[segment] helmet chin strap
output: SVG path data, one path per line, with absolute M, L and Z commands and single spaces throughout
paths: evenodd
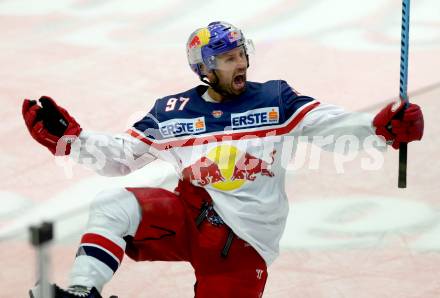
M 206 75 L 201 76 L 200 79 L 203 82 L 210 86 L 213 90 L 221 95 L 226 98 L 234 97 L 237 95 L 229 93 L 224 90 L 221 89 L 219 83 L 219 79 L 214 69 L 212 71 L 216 79 L 215 82 L 211 82 L 208 80 Z

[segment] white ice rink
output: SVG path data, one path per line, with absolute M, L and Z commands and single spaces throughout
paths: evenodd
M 297 0 L 234 1 L 168 0 L 106 0 L 37 1 L 1 0 L 0 5 L 0 138 L 0 175 L 0 298 L 26 297 L 28 288 L 35 282 L 35 254 L 28 241 L 28 225 L 44 220 L 55 220 L 56 237 L 52 247 L 52 280 L 66 286 L 68 270 L 73 261 L 80 235 L 87 219 L 88 205 L 97 192 L 111 187 L 143 185 L 173 188 L 177 180 L 172 168 L 159 160 L 124 178 L 100 177 L 63 158 L 54 159 L 47 150 L 32 140 L 21 118 L 21 103 L 24 98 L 38 99 L 43 94 L 52 97 L 69 110 L 83 127 L 92 130 L 114 132 L 124 131 L 149 110 L 156 98 L 188 89 L 200 82 L 187 65 L 185 47 L 188 34 L 214 20 L 223 20 L 241 27 L 247 37 L 254 40 L 256 51 L 250 62 L 249 79 L 255 81 L 283 79 L 304 94 L 357 111 L 375 112 L 399 93 L 401 1 Z M 319 163 L 315 147 L 303 145 L 289 167 L 287 189 L 291 208 L 280 257 L 270 268 L 264 297 L 343 298 L 433 298 L 440 297 L 440 145 L 438 117 L 440 110 L 440 2 L 435 0 L 412 1 L 410 39 L 409 92 L 411 100 L 421 105 L 425 115 L 425 134 L 423 142 L 409 144 L 408 171 L 408 189 L 397 189 L 397 151 L 387 150 L 381 167 L 368 171 L 362 170 L 363 154 L 343 163 L 332 154 L 319 152 Z M 104 290 L 104 298 L 114 293 L 121 298 L 152 297 L 193 297 L 193 279 L 191 266 L 183 263 L 136 263 L 125 257 L 122 267 Z

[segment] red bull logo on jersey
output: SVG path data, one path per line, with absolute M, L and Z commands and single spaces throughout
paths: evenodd
M 271 154 L 271 162 L 269 163 L 258 158 L 246 152 L 237 162 L 234 168 L 234 171 L 232 175 L 231 180 L 236 180 L 243 179 L 253 181 L 255 180 L 257 175 L 259 174 L 263 176 L 273 177 L 274 173 L 268 168 L 273 164 L 276 151 L 274 150 Z
M 208 155 L 201 158 L 189 166 L 184 168 L 182 172 L 183 179 L 190 181 L 195 185 L 204 186 L 210 185 L 218 190 L 228 191 L 240 188 L 246 183 L 255 181 L 258 176 L 273 177 L 275 175 L 271 168 L 275 158 L 276 151 L 274 149 L 269 156 L 270 160 L 266 161 L 247 152 L 243 152 L 231 145 L 220 145 L 209 151 Z
M 241 113 L 235 113 L 231 114 L 231 125 L 233 129 L 238 128 L 254 127 L 264 125 L 271 124 L 275 124 L 279 123 L 279 111 L 278 107 L 270 107 L 266 108 L 263 108 L 251 110 Z
M 166 138 L 173 137 L 186 134 L 192 134 L 204 132 L 206 131 L 205 121 L 205 117 L 197 117 L 199 118 L 187 119 L 174 119 L 159 123 L 159 130 L 162 136 Z
M 204 186 L 210 183 L 215 183 L 226 180 L 222 175 L 219 167 L 214 161 L 207 157 L 203 157 L 190 166 L 185 168 L 182 172 L 182 176 L 187 180 L 192 181 L 196 180 L 200 186 Z
M 223 111 L 219 110 L 213 110 L 212 113 L 211 113 L 214 118 L 219 118 L 223 115 Z

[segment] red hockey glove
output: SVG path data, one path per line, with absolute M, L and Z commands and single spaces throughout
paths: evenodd
M 424 125 L 423 115 L 421 109 L 418 105 L 410 103 L 406 109 L 404 109 L 404 101 L 399 101 L 394 103 L 389 104 L 376 115 L 373 121 L 373 124 L 376 129 L 376 134 L 384 137 L 387 142 L 391 143 L 393 148 L 397 149 L 400 147 L 400 143 L 406 143 L 417 140 L 421 140 L 423 135 Z
M 25 123 L 31 135 L 35 140 L 49 149 L 53 154 L 58 156 L 67 155 L 70 153 L 70 145 L 80 133 L 82 129 L 72 116 L 64 109 L 56 104 L 54 100 L 49 97 L 43 96 L 39 99 L 41 106 L 34 100 L 25 99 L 22 108 L 22 112 Z

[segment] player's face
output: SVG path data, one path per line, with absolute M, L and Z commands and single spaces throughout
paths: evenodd
M 243 47 L 239 47 L 229 51 L 216 56 L 216 73 L 218 80 L 218 88 L 222 90 L 225 94 L 234 95 L 238 95 L 245 91 L 246 87 L 246 81 L 247 61 L 245 49 Z

